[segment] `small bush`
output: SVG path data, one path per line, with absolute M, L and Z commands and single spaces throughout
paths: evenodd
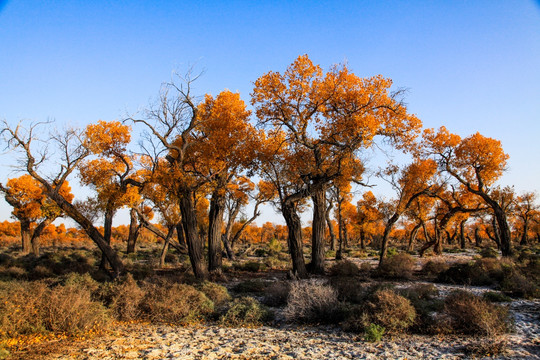
M 282 306 L 287 304 L 287 300 L 290 290 L 290 284 L 285 281 L 278 281 L 274 282 L 266 288 L 264 300 L 263 301 L 266 305 L 275 307 Z
M 534 283 L 530 278 L 520 273 L 517 269 L 512 268 L 508 268 L 504 270 L 504 277 L 500 285 L 501 290 L 511 295 L 516 297 L 527 298 L 531 299 L 540 297 L 540 290 L 539 286 Z
M 418 284 L 407 288 L 401 291 L 402 295 L 412 301 L 423 300 L 430 300 L 434 298 L 439 295 L 439 292 L 435 285 L 431 284 Z
M 435 276 L 436 276 L 443 272 L 447 271 L 450 267 L 444 260 L 428 260 L 424 265 L 422 269 L 423 272 L 428 275 Z
M 50 290 L 44 300 L 43 313 L 44 325 L 46 329 L 56 333 L 62 333 L 72 335 L 85 332 L 92 330 L 96 331 L 103 328 L 109 323 L 110 319 L 105 307 L 102 304 L 92 300 L 90 291 L 84 287 L 75 285 L 68 285 L 64 286 L 58 286 Z
M 68 335 L 74 335 L 92 330 L 97 331 L 105 327 L 109 320 L 108 313 L 102 304 L 92 300 L 90 291 L 86 288 L 77 284 L 60 285 L 50 288 L 43 282 L 23 282 L 17 283 L 11 282 L 0 284 L 0 296 L 3 300 L 0 304 L 0 336 L 15 336 L 23 334 L 30 334 L 48 332 L 62 333 Z
M 182 324 L 202 321 L 214 311 L 214 305 L 208 297 L 190 285 L 176 283 L 172 284 L 148 284 L 144 287 L 145 295 L 141 302 L 141 307 L 145 317 L 154 322 L 161 322 Z
M 247 261 L 249 262 L 235 264 L 234 266 L 236 270 L 252 272 L 257 272 L 266 270 L 266 266 L 264 263 L 256 261 Z
M 258 301 L 251 297 L 244 297 L 234 300 L 231 306 L 225 314 L 220 319 L 220 324 L 225 326 L 234 327 L 257 327 L 262 325 L 264 321 L 266 321 L 271 318 L 271 313 L 261 305 Z
M 331 276 L 354 276 L 358 275 L 360 270 L 356 264 L 349 260 L 341 260 L 337 262 L 330 268 L 329 272 Z
M 381 340 L 385 332 L 385 328 L 382 326 L 372 323 L 370 323 L 365 329 L 364 340 L 370 342 L 377 342 Z
M 235 286 L 233 287 L 233 291 L 239 293 L 261 293 L 265 291 L 267 286 L 268 285 L 264 282 L 260 280 L 248 280 L 239 283 Z
M 282 245 L 277 239 L 273 238 L 272 238 L 268 244 L 269 252 L 270 255 L 275 255 L 279 254 L 282 250 Z
M 334 277 L 330 279 L 330 284 L 337 292 L 339 301 L 344 301 L 355 304 L 359 304 L 364 302 L 367 296 L 369 291 L 359 280 L 355 279 L 348 278 L 342 277 Z
M 213 301 L 214 305 L 217 307 L 221 307 L 225 305 L 230 301 L 231 301 L 231 297 L 228 291 L 224 286 L 208 281 L 205 281 L 198 286 L 199 290 L 203 292 L 209 299 Z
M 503 273 L 501 262 L 492 258 L 480 258 L 474 262 L 454 264 L 447 270 L 440 273 L 437 280 L 441 282 L 457 284 L 474 285 L 482 286 L 483 285 L 493 285 L 502 279 Z
M 499 253 L 498 251 L 490 247 L 486 248 L 485 248 L 480 251 L 479 254 L 482 258 L 491 258 L 495 259 L 498 257 Z
M 137 283 L 129 273 L 123 281 L 112 282 L 103 284 L 100 290 L 102 301 L 110 308 L 113 315 L 117 320 L 126 321 L 135 320 L 141 317 L 142 314 L 141 303 L 146 293 L 139 287 Z
M 510 302 L 512 299 L 504 294 L 500 292 L 490 291 L 483 293 L 483 298 L 488 301 L 493 302 Z
M 475 295 L 465 291 L 458 290 L 451 293 L 445 298 L 442 320 L 445 326 L 442 328 L 447 328 L 452 332 L 456 333 L 482 335 L 492 336 L 502 334 L 507 332 L 511 329 L 511 324 L 507 308 L 493 304 Z
M 254 255 L 257 257 L 264 257 L 268 255 L 268 254 L 267 250 L 260 248 L 259 248 L 255 250 Z
M 341 310 L 336 291 L 331 286 L 320 280 L 305 280 L 291 283 L 291 287 L 288 298 L 286 307 L 284 312 L 285 316 L 288 321 L 295 321 L 303 323 L 326 323 L 339 322 L 341 317 Z
M 397 255 L 399 253 L 397 249 L 393 247 L 389 247 L 391 248 L 388 248 L 387 252 L 387 256 L 390 257 Z
M 382 326 L 391 333 L 400 333 L 413 325 L 416 317 L 416 312 L 410 301 L 404 297 L 389 289 L 377 291 L 372 295 L 365 308 L 367 314 L 371 322 Z
M 405 253 L 401 253 L 390 257 L 387 257 L 379 267 L 378 270 L 378 274 L 383 277 L 388 278 L 408 279 L 412 278 L 412 275 L 416 261 L 411 255 Z

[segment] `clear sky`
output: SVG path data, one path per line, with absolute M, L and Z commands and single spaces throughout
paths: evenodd
M 501 140 L 505 151 L 510 155 L 509 168 L 501 183 L 515 186 L 517 191 L 540 190 L 540 3 L 533 1 L 282 1 L 0 1 L 0 118 L 12 123 L 25 119 L 39 120 L 56 119 L 58 125 L 69 124 L 84 126 L 99 119 L 113 120 L 144 107 L 157 95 L 161 83 L 170 79 L 172 70 L 183 71 L 191 65 L 206 72 L 196 85 L 197 92 L 216 94 L 224 89 L 239 91 L 247 103 L 255 79 L 270 70 L 283 71 L 298 55 L 307 53 L 313 61 L 326 68 L 335 63 L 346 61 L 351 69 L 359 76 L 382 75 L 393 79 L 395 86 L 408 88 L 407 102 L 410 111 L 417 114 L 428 128 L 442 125 L 463 136 L 476 132 Z M 5 166 L 12 155 L 0 155 L 0 182 L 15 175 Z M 0 201 L 0 220 L 8 219 L 11 210 L 6 203 Z

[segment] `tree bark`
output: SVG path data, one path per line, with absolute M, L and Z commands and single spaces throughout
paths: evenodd
M 332 204 L 330 201 L 325 214 L 326 219 L 326 223 L 329 231 L 330 239 L 330 250 L 335 251 L 336 249 L 336 238 L 332 224 L 330 218 L 330 212 L 332 208 Z
M 527 245 L 528 243 L 528 233 L 529 229 L 528 222 L 526 219 L 524 222 L 523 229 L 523 233 L 521 238 L 520 245 Z
M 190 260 L 195 277 L 202 279 L 206 279 L 208 275 L 206 269 L 203 253 L 203 244 L 198 234 L 197 223 L 194 204 L 194 192 L 190 190 L 183 190 L 180 202 L 180 206 L 183 226 L 188 247 L 188 252 Z
M 211 272 L 220 270 L 222 266 L 221 232 L 223 225 L 223 216 L 225 208 L 225 195 L 221 193 L 220 189 L 217 189 L 212 195 L 210 204 L 209 217 L 208 242 L 208 259 L 209 257 L 208 270 Z
M 288 230 L 288 245 L 293 267 L 293 274 L 299 278 L 307 278 L 308 276 L 303 255 L 303 248 L 300 218 L 297 213 L 296 204 L 292 202 L 285 201 L 282 205 L 282 213 L 286 222 Z
M 399 218 L 400 214 L 398 213 L 394 213 L 393 215 L 388 221 L 385 226 L 385 228 L 382 241 L 381 246 L 379 261 L 379 267 L 382 265 L 386 256 L 387 249 L 389 237 L 389 235 L 391 231 L 393 226 L 397 221 Z
M 460 247 L 461 249 L 465 249 L 466 248 L 465 235 L 465 231 L 464 227 L 467 220 L 464 220 L 460 222 Z
M 47 187 L 47 194 L 59 207 L 62 210 L 78 224 L 81 228 L 94 242 L 102 252 L 107 259 L 112 269 L 111 277 L 116 278 L 125 271 L 124 266 L 118 255 L 107 242 L 103 236 L 86 217 L 79 212 L 73 205 L 66 200 L 51 187 Z
M 326 192 L 324 187 L 313 192 L 311 196 L 313 203 L 312 239 L 312 259 L 309 267 L 311 272 L 315 274 L 324 274 L 325 270 L 325 250 L 324 241 L 326 222 Z
M 416 239 L 417 234 L 422 225 L 422 222 L 419 222 L 412 230 L 409 237 L 409 241 L 407 251 L 409 251 L 409 252 L 413 250 L 413 244 Z
M 138 223 L 136 210 L 134 208 L 130 209 L 130 221 L 128 237 L 127 242 L 127 248 L 126 252 L 127 254 L 134 253 L 136 249 L 136 241 L 137 241 L 140 229 L 140 225 Z
M 45 218 L 34 230 L 32 234 L 31 241 L 32 251 L 33 255 L 38 256 L 40 255 L 40 239 L 41 235 L 47 226 L 52 223 L 54 219 L 50 218 Z
M 31 251 L 31 232 L 30 228 L 31 222 L 25 219 L 20 220 L 20 228 L 22 247 L 22 253 L 25 254 L 29 254 Z
M 113 218 L 115 213 L 115 209 L 112 208 L 108 206 L 105 212 L 104 223 L 104 238 L 106 242 L 110 245 L 111 243 Z M 102 253 L 102 255 L 100 263 L 99 268 L 105 271 L 108 264 L 108 262 L 106 256 Z
M 175 226 L 168 226 L 168 230 L 167 234 L 164 239 L 164 244 L 160 255 L 159 268 L 163 268 L 165 264 L 166 255 L 168 251 L 169 243 L 170 245 L 170 240 L 174 232 Z

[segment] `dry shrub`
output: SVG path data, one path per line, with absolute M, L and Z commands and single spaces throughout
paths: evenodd
M 503 272 L 501 262 L 493 258 L 481 258 L 474 262 L 454 264 L 447 270 L 440 273 L 437 279 L 440 282 L 456 284 L 477 285 L 492 285 L 501 280 L 503 276 Z
M 290 290 L 290 286 L 289 282 L 283 281 L 274 282 L 266 288 L 264 300 L 263 301 L 266 305 L 276 307 L 286 305 L 288 297 Z
M 43 299 L 48 291 L 47 285 L 42 282 L 20 282 L 12 281 L 10 282 L 0 282 L 0 338 L 3 336 L 16 336 L 20 334 L 28 334 L 45 331 L 41 317 L 41 310 L 43 303 Z
M 374 323 L 382 326 L 390 333 L 398 333 L 404 331 L 413 325 L 416 317 L 416 312 L 410 301 L 404 297 L 389 289 L 383 289 L 375 292 L 366 304 L 365 309 L 371 323 Z
M 371 290 L 358 280 L 349 278 L 339 277 L 335 277 L 330 279 L 330 284 L 337 292 L 339 300 L 355 304 L 363 303 L 366 299 L 370 291 Z
M 284 314 L 288 321 L 295 321 L 303 323 L 329 323 L 339 321 L 341 316 L 341 308 L 338 299 L 336 290 L 321 280 L 312 279 L 308 280 L 292 282 Z
M 446 297 L 444 304 L 444 308 L 441 319 L 442 331 L 448 330 L 454 333 L 494 336 L 508 332 L 511 328 L 511 323 L 508 310 L 506 307 L 494 304 L 466 291 L 459 290 L 451 293 Z
M 225 314 L 220 319 L 220 324 L 225 326 L 234 327 L 257 327 L 262 325 L 264 321 L 268 320 L 271 316 L 269 311 L 262 306 L 257 300 L 251 297 L 242 297 L 234 300 L 231 306 Z
M 82 286 L 72 285 L 65 286 L 58 286 L 49 291 L 44 301 L 43 308 L 43 321 L 46 329 L 56 333 L 63 333 L 72 335 L 93 330 L 103 329 L 110 320 L 105 307 L 100 303 L 91 300 L 91 292 Z
M 414 258 L 410 255 L 406 253 L 400 253 L 385 259 L 378 269 L 378 274 L 383 277 L 387 278 L 406 279 L 411 279 L 414 268 L 416 262 Z
M 435 276 L 436 276 L 443 272 L 448 270 L 451 266 L 443 260 L 437 259 L 439 260 L 430 260 L 425 263 L 422 269 L 423 272 L 428 275 Z
M 357 265 L 351 261 L 349 260 L 341 260 L 339 261 L 338 261 L 331 267 L 329 271 L 331 276 L 354 276 L 358 275 L 360 271 Z
M 243 281 L 234 286 L 233 291 L 239 293 L 261 293 L 265 291 L 268 284 L 261 280 L 255 279 L 257 280 L 249 280 Z
M 540 297 L 540 287 L 534 283 L 532 279 L 522 274 L 516 269 L 510 268 L 504 270 L 504 277 L 500 285 L 501 290 L 513 296 L 518 297 L 527 298 L 531 299 Z
M 96 331 L 104 328 L 109 321 L 108 314 L 105 307 L 92 299 L 90 290 L 77 284 L 61 285 L 50 288 L 43 282 L 35 282 L 5 283 L 0 286 L 0 295 L 3 300 L 0 306 L 0 326 L 2 335 L 15 336 L 21 334 L 30 334 L 48 331 L 70 335 L 74 335 L 92 330 Z
M 133 278 L 131 274 L 128 274 L 123 280 L 104 284 L 100 289 L 102 301 L 109 307 L 114 317 L 119 320 L 124 321 L 128 321 L 135 320 L 141 317 L 142 313 L 141 308 L 141 302 L 144 297 L 145 293 Z
M 145 295 L 141 302 L 141 307 L 145 317 L 154 322 L 178 323 L 181 324 L 195 322 L 200 322 L 213 312 L 214 307 L 212 301 L 205 295 L 190 285 L 176 283 L 172 284 L 165 283 L 163 284 L 146 284 L 143 289 L 145 291 Z
M 205 281 L 199 285 L 198 288 L 201 291 L 213 302 L 216 307 L 221 307 L 225 305 L 230 301 L 231 301 L 231 297 L 228 291 L 224 286 L 208 281 Z

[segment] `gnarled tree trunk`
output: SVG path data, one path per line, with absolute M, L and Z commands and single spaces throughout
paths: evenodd
M 221 232 L 223 225 L 223 216 L 225 209 L 225 194 L 219 189 L 212 194 L 210 205 L 209 216 L 208 243 L 208 255 L 209 261 L 208 268 L 209 272 L 221 270 L 222 264 Z
M 309 267 L 311 272 L 317 274 L 324 274 L 325 270 L 325 249 L 324 242 L 326 219 L 326 192 L 324 188 L 322 188 L 314 191 L 311 196 L 313 203 L 312 241 L 312 259 Z
M 194 192 L 190 190 L 182 190 L 182 196 L 180 200 L 180 208 L 182 217 L 182 221 L 186 240 L 188 247 L 188 252 L 190 260 L 195 277 L 200 279 L 204 279 L 208 276 L 203 255 L 203 243 L 200 239 L 198 232 L 194 201 Z
M 308 276 L 303 255 L 303 250 L 301 227 L 301 223 L 300 218 L 297 213 L 296 204 L 292 202 L 285 201 L 282 205 L 282 213 L 286 222 L 288 230 L 288 246 L 292 261 L 294 275 L 300 278 L 307 278 Z

